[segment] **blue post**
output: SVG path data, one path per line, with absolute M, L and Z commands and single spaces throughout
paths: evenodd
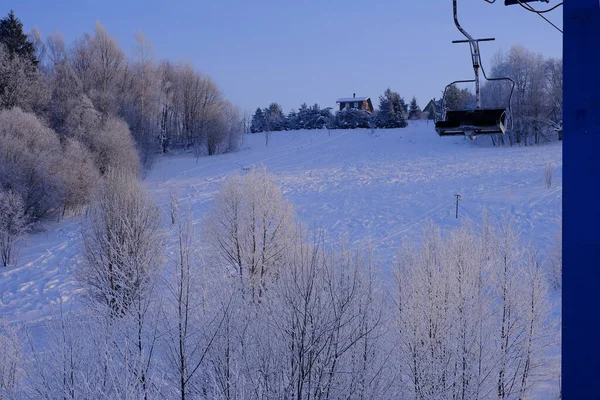
M 600 180 L 599 172 L 600 154 L 600 0 L 565 0 L 563 8 L 563 128 L 563 266 L 563 368 L 563 396 L 568 399 L 584 399 L 600 398 L 598 379 L 600 371 Z

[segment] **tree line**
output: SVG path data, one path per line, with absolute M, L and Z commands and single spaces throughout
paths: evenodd
M 257 108 L 252 116 L 249 129 L 251 133 L 289 130 L 312 129 L 344 129 L 367 128 L 401 128 L 407 126 L 407 120 L 422 119 L 422 112 L 414 96 L 408 106 L 405 101 L 399 94 L 388 88 L 379 98 L 379 108 L 372 113 L 363 110 L 350 108 L 333 112 L 331 107 L 321 108 L 316 102 L 312 107 L 304 103 L 297 110 L 293 109 L 286 115 L 280 105 L 272 102 L 267 108 Z
M 485 218 L 479 228 L 467 223 L 444 236 L 434 224 L 425 226 L 420 247 L 402 246 L 390 268 L 393 278 L 387 281 L 372 260 L 370 247 L 352 247 L 304 227 L 272 175 L 259 166 L 245 173 L 227 176 L 200 226 L 193 225 L 190 209 L 172 192 L 170 206 L 164 215 L 132 174 L 113 173 L 102 187 L 99 199 L 83 225 L 82 262 L 75 267 L 75 279 L 82 291 L 75 308 L 55 315 L 45 326 L 45 341 L 32 340 L 15 327 L 0 328 L 0 393 L 8 397 L 73 398 L 159 398 L 262 399 L 266 398 L 379 399 L 405 398 L 426 399 L 520 399 L 560 376 L 559 361 L 550 351 L 559 341 L 559 328 L 550 311 L 547 282 L 536 251 L 524 242 L 511 219 L 495 224 Z
M 44 40 L 37 29 L 26 35 L 21 22 L 12 11 L 0 21 L 0 216 L 0 265 L 8 265 L 14 257 L 8 249 L 18 233 L 40 220 L 80 212 L 94 197 L 94 188 L 108 171 L 125 169 L 141 173 L 150 165 L 155 154 L 176 149 L 194 150 L 195 156 L 216 154 L 236 150 L 243 129 L 241 112 L 228 101 L 213 80 L 186 63 L 175 64 L 167 60 L 158 62 L 153 58 L 151 45 L 140 32 L 136 37 L 136 49 L 128 56 L 98 22 L 93 34 L 85 34 L 68 47 L 60 33 L 51 34 Z

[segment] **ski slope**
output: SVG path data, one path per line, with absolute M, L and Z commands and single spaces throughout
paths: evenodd
M 255 165 L 265 165 L 276 177 L 286 196 L 294 205 L 298 216 L 308 227 L 321 228 L 334 237 L 342 235 L 352 243 L 369 242 L 375 247 L 375 259 L 384 271 L 390 266 L 395 252 L 403 241 L 418 241 L 423 223 L 430 219 L 447 230 L 455 227 L 467 217 L 478 223 L 485 207 L 495 219 L 508 212 L 515 216 L 525 239 L 530 240 L 546 253 L 559 229 L 558 221 L 561 216 L 562 170 L 562 144 L 558 143 L 531 147 L 496 148 L 485 137 L 472 142 L 461 137 L 438 138 L 431 123 L 417 120 L 404 129 L 386 130 L 327 130 L 280 132 L 271 133 L 267 147 L 264 134 L 245 135 L 240 152 L 197 159 L 190 154 L 161 157 L 144 179 L 146 184 L 166 213 L 171 191 L 192 207 L 194 222 L 200 224 L 223 180 L 229 175 Z M 81 242 L 79 231 L 80 217 L 47 224 L 46 231 L 28 235 L 17 266 L 0 269 L 0 319 L 35 324 L 57 312 L 59 305 L 68 306 L 77 292 L 71 273 L 78 261 Z M 551 189 L 545 186 L 544 170 L 547 163 L 554 164 L 554 181 Z M 455 217 L 456 194 L 460 194 L 459 219 Z

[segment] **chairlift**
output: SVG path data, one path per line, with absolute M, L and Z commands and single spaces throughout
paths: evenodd
M 510 103 L 514 86 L 514 81 L 508 77 L 496 78 L 488 78 L 481 64 L 479 42 L 496 40 L 493 38 L 475 39 L 464 30 L 458 22 L 457 9 L 457 0 L 453 0 L 453 14 L 456 27 L 467 39 L 463 40 L 455 40 L 451 43 L 469 43 L 471 58 L 476 79 L 454 81 L 445 87 L 442 99 L 442 119 L 435 122 L 435 129 L 439 136 L 449 136 L 464 135 L 474 140 L 478 134 L 502 134 L 506 133 L 507 116 L 510 112 Z M 479 76 L 480 67 L 484 77 L 488 81 L 506 80 L 512 82 L 507 107 L 501 108 L 484 108 L 481 104 L 481 96 Z M 450 109 L 445 107 L 446 94 L 449 87 L 458 83 L 471 83 L 475 82 L 476 108 L 470 107 Z

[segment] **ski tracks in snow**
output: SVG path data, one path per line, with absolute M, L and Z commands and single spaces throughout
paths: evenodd
M 394 251 L 404 241 L 418 241 L 422 226 L 428 220 L 433 220 L 444 229 L 453 228 L 466 217 L 478 224 L 483 207 L 488 208 L 495 217 L 512 209 L 529 237 L 546 241 L 557 229 L 555 221 L 560 215 L 561 176 L 556 176 L 554 189 L 546 189 L 543 184 L 543 168 L 549 161 L 560 167 L 562 160 L 562 148 L 558 145 L 523 148 L 487 148 L 458 139 L 438 138 L 430 125 L 412 122 L 410 127 L 399 130 L 384 130 L 372 136 L 368 130 L 276 132 L 271 133 L 269 145 L 265 146 L 264 135 L 246 135 L 243 149 L 239 152 L 197 159 L 192 154 L 160 158 L 144 182 L 167 214 L 170 191 L 191 208 L 194 224 L 200 224 L 222 182 L 229 175 L 250 167 L 263 165 L 274 174 L 286 197 L 292 201 L 301 220 L 308 225 L 325 229 L 332 240 L 343 235 L 353 244 L 370 240 L 381 263 L 389 264 Z M 23 251 L 20 266 L 0 270 L 0 318 L 35 321 L 48 316 L 60 300 L 68 301 L 77 291 L 71 271 L 78 261 L 80 239 L 77 218 L 48 227 L 48 233 L 31 235 Z M 460 194 L 459 219 L 455 218 L 455 194 Z

